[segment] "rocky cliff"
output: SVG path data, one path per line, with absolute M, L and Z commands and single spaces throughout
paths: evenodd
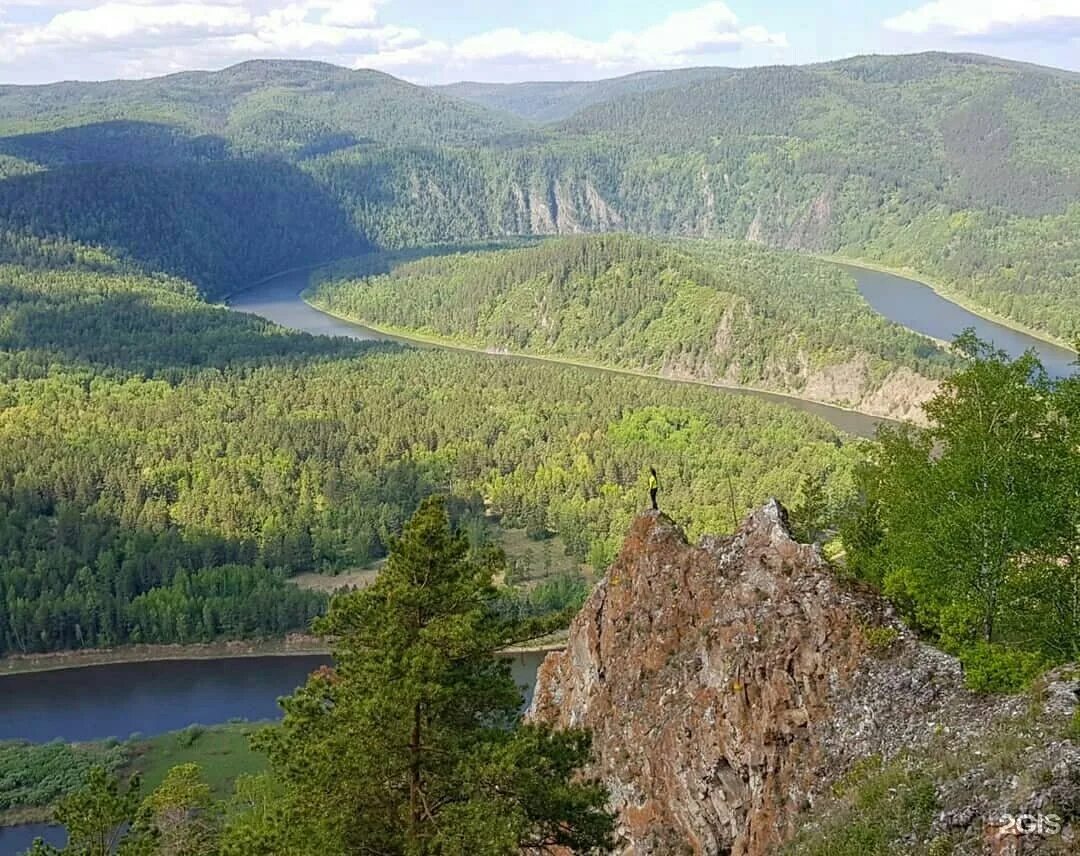
M 731 537 L 708 537 L 694 547 L 665 515 L 650 512 L 635 519 L 620 554 L 572 624 L 567 649 L 549 655 L 542 666 L 530 715 L 539 720 L 592 729 L 596 773 L 608 783 L 625 854 L 765 854 L 818 827 L 827 854 L 829 821 L 844 810 L 842 795 L 869 770 L 900 769 L 893 792 L 905 794 L 905 776 L 922 782 L 925 823 L 908 832 L 908 852 L 1025 852 L 1032 848 L 1069 853 L 1078 845 L 1074 818 L 1080 810 L 1080 748 L 1069 738 L 1080 682 L 1060 674 L 1038 697 L 980 697 L 965 690 L 958 662 L 912 637 L 877 596 L 841 582 L 813 547 L 792 540 L 781 505 L 770 500 Z M 999 815 L 1027 813 L 1059 816 L 1061 829 L 1044 835 L 1006 836 Z

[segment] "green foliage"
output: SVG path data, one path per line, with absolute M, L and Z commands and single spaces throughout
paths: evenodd
M 540 515 L 577 561 L 603 568 L 647 495 L 641 475 L 653 464 L 665 474 L 665 505 L 697 534 L 731 527 L 729 483 L 739 512 L 773 494 L 790 503 L 806 475 L 830 471 L 831 492 L 842 493 L 857 452 L 837 432 L 810 416 L 750 399 L 640 379 L 467 356 L 322 340 L 207 306 L 181 281 L 75 267 L 62 270 L 5 268 L 11 287 L 0 307 L 0 413 L 0 651 L 37 651 L 132 642 L 204 641 L 301 630 L 324 608 L 325 596 L 292 586 L 290 573 L 364 566 L 378 558 L 423 497 L 451 483 L 475 517 L 487 502 L 509 527 L 524 527 Z
M 937 809 L 934 778 L 925 770 L 901 758 L 885 764 L 876 756 L 862 762 L 833 789 L 836 804 L 826 812 L 821 806 L 818 813 L 827 817 L 824 822 L 807 827 L 781 851 L 789 856 L 883 856 L 908 852 L 904 843 L 926 835 Z
M 61 800 L 55 814 L 56 820 L 67 829 L 68 843 L 62 852 L 76 856 L 126 856 L 141 853 L 134 836 L 128 837 L 128 827 L 135 819 L 139 806 L 139 781 L 136 776 L 124 784 L 100 767 L 96 767 L 89 773 L 85 786 Z
M 195 744 L 204 733 L 203 727 L 198 725 L 191 725 L 176 734 L 176 744 L 182 748 L 188 748 Z
M 946 648 L 962 656 L 970 684 L 984 690 L 1014 689 L 1026 682 L 1042 664 L 1074 660 L 1080 651 L 1079 615 L 1075 566 L 1078 544 L 1076 376 L 1056 384 L 1049 381 L 1033 354 L 1012 361 L 967 333 L 957 340 L 957 347 L 971 359 L 968 367 L 945 382 L 939 394 L 924 408 L 932 423 L 926 428 L 883 428 L 872 453 L 873 465 L 861 473 L 863 494 L 844 529 L 853 569 L 863 578 L 882 585 L 916 625 L 934 634 Z
M 1040 652 L 1009 649 L 981 642 L 962 649 L 961 658 L 966 682 L 972 689 L 982 692 L 1014 692 L 1024 687 L 1045 668 L 1045 661 Z
M 566 119 L 585 107 L 606 102 L 629 94 L 676 88 L 691 83 L 733 73 L 729 70 L 710 68 L 697 68 L 629 75 L 606 80 L 567 82 L 527 82 L 514 84 L 463 82 L 435 88 L 440 91 L 486 107 L 502 110 L 532 120 L 545 122 Z
M 152 844 L 152 852 L 161 856 L 213 856 L 218 853 L 218 840 L 220 833 L 220 815 L 213 803 L 210 786 L 203 780 L 199 766 L 193 762 L 172 767 L 161 783 L 143 802 L 129 838 L 146 837 Z
M 125 783 L 99 766 L 92 769 L 81 788 L 63 799 L 56 810 L 56 820 L 66 827 L 68 842 L 64 848 L 58 849 L 37 840 L 27 856 L 51 856 L 62 853 L 71 856 L 211 856 L 219 852 L 220 812 L 211 799 L 211 788 L 203 781 L 198 764 L 180 764 L 168 771 L 163 780 L 145 799 L 140 800 L 140 778 L 135 774 Z
M 591 584 L 580 574 L 562 573 L 543 580 L 531 588 L 501 591 L 497 606 L 501 615 L 516 620 L 524 620 L 558 615 L 564 617 L 566 624 L 577 613 L 591 590 Z
M 0 131 L 9 135 L 0 150 L 38 156 L 48 164 L 123 158 L 145 162 L 221 157 L 225 145 L 242 152 L 291 153 L 307 157 L 340 144 L 472 145 L 523 132 L 524 124 L 504 114 L 495 114 L 372 70 L 350 70 L 321 62 L 283 61 L 248 61 L 217 72 L 190 72 L 168 78 L 100 83 L 63 83 L 40 87 L 5 87 L 0 96 Z M 95 121 L 107 116 L 114 121 Z
M 161 271 L 191 279 L 208 295 L 220 295 L 281 270 L 363 251 L 369 243 L 351 227 L 345 214 L 309 176 L 290 164 L 268 161 L 230 161 L 156 168 L 124 164 L 62 167 L 0 181 L 0 222 L 21 238 L 33 237 L 50 242 L 73 241 L 104 249 L 107 254 L 148 271 Z M 4 252 L 3 261 L 23 262 L 22 255 Z
M 96 744 L 76 745 L 55 741 L 44 744 L 13 742 L 0 742 L 0 812 L 11 808 L 49 806 L 81 785 L 93 768 L 99 767 L 111 773 L 123 766 L 128 760 L 128 748 L 122 745 L 105 746 Z
M 242 316 L 200 301 L 190 283 L 170 277 L 141 275 L 90 261 L 78 245 L 58 247 L 42 242 L 28 242 L 20 247 L 33 266 L 0 265 L 0 378 L 43 378 L 59 364 L 117 378 L 136 374 L 176 382 L 197 369 L 249 366 L 271 361 L 357 354 L 356 344 L 289 333 L 256 316 Z
M 895 642 L 898 638 L 898 632 L 894 627 L 886 626 L 875 626 L 870 625 L 862 627 L 862 635 L 868 647 L 871 651 L 880 653 L 888 650 Z
M 1080 707 L 1072 714 L 1066 734 L 1067 738 L 1076 741 L 1080 741 Z
M 799 68 L 691 69 L 578 84 L 467 85 L 459 92 L 478 106 L 374 72 L 351 71 L 317 63 L 260 62 L 154 80 L 5 88 L 0 97 L 0 217 L 15 233 L 81 239 L 154 269 L 188 276 L 217 295 L 281 267 L 332 258 L 372 243 L 381 249 L 509 235 L 611 230 L 760 240 L 771 245 L 839 253 L 920 271 L 982 307 L 1069 340 L 1080 330 L 1080 295 L 1071 241 L 1080 215 L 1080 121 L 1077 77 L 985 57 L 921 53 L 902 57 L 863 57 Z M 508 114 L 506 110 L 554 122 L 541 127 Z
M 640 370 L 799 391 L 816 370 L 865 360 L 864 369 L 854 369 L 840 400 L 855 405 L 900 365 L 941 378 L 951 361 L 925 339 L 884 320 L 867 306 L 849 277 L 835 267 L 806 258 L 730 242 L 671 242 L 620 235 L 552 239 L 537 246 L 493 252 L 439 254 L 413 261 L 385 260 L 390 272 L 357 280 L 329 280 L 312 293 L 314 303 L 336 314 L 484 348 L 502 348 Z
M 796 539 L 803 542 L 821 544 L 829 534 L 840 513 L 842 503 L 851 498 L 846 495 L 841 497 L 829 495 L 834 487 L 832 474 L 826 469 L 811 476 L 806 477 L 800 487 L 800 496 L 789 512 L 789 524 Z
M 590 751 L 587 736 L 575 731 L 556 733 L 538 726 L 514 730 L 521 701 L 507 664 L 495 654 L 516 636 L 516 624 L 497 617 L 489 570 L 470 561 L 467 539 L 451 530 L 443 501 L 433 497 L 424 500 L 393 545 L 388 561 L 371 587 L 336 597 L 318 629 L 333 638 L 334 668 L 313 673 L 307 684 L 284 702 L 284 722 L 261 733 L 258 743 L 268 754 L 273 775 L 284 787 L 276 811 L 267 817 L 274 851 L 300 854 L 337 852 L 513 854 L 532 843 L 545 842 L 588 854 L 607 846 L 612 820 L 602 809 L 607 795 L 597 784 L 574 780 Z M 245 837 L 254 833 L 247 819 L 239 825 Z

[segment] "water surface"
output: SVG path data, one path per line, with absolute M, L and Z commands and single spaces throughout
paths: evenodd
M 328 657 L 307 655 L 124 663 L 4 676 L 0 677 L 0 739 L 87 741 L 116 737 L 123 740 L 136 731 L 148 736 L 182 728 L 192 723 L 217 724 L 236 718 L 255 720 L 278 717 L 277 699 L 302 684 L 311 670 L 330 661 Z
M 276 719 L 282 714 L 276 700 L 298 688 L 312 670 L 331 661 L 327 656 L 298 655 L 128 663 L 0 676 L 0 739 L 87 741 L 115 737 L 125 739 L 135 732 L 150 736 L 195 724 L 214 725 L 233 719 L 260 720 Z M 0 829 L 0 856 L 13 856 L 24 852 L 39 835 L 57 846 L 64 844 L 63 829 L 47 824 L 34 824 Z M 515 683 L 524 688 L 525 704 L 530 701 L 543 652 L 508 655 Z
M 30 848 L 35 838 L 41 838 L 56 847 L 63 847 L 66 843 L 66 831 L 61 827 L 48 824 L 28 824 L 15 827 L 0 827 L 0 856 L 17 856 Z
M 149 736 L 183 728 L 192 723 L 219 724 L 233 719 L 260 720 L 277 718 L 281 713 L 277 699 L 294 691 L 313 669 L 331 662 L 328 656 L 298 655 L 126 663 L 0 676 L 0 738 L 45 742 L 57 739 L 75 742 L 112 738 L 127 739 L 134 731 Z M 527 703 L 543 653 L 528 653 L 509 656 L 515 681 L 526 688 Z
M 265 281 L 235 295 L 229 302 L 230 309 L 258 315 L 285 327 L 317 335 L 343 336 L 366 341 L 398 341 L 414 345 L 418 344 L 410 340 L 389 336 L 361 325 L 330 316 L 312 307 L 301 299 L 300 294 L 308 285 L 310 272 L 296 270 Z M 854 411 L 771 392 L 734 388 L 724 388 L 721 393 L 755 397 L 776 404 L 793 408 L 818 416 L 842 431 L 859 436 L 872 437 L 882 419 Z M 541 356 L 515 355 L 500 358 L 546 362 Z M 619 374 L 616 370 L 585 367 L 581 370 Z M 420 347 L 437 347 L 424 343 Z
M 981 317 L 939 295 L 927 285 L 897 275 L 844 264 L 838 265 L 855 278 L 860 293 L 875 310 L 887 318 L 908 328 L 941 340 L 952 341 L 958 333 L 969 327 L 974 328 L 979 338 L 993 343 L 1014 358 L 1030 349 L 1036 350 L 1050 377 L 1059 378 L 1071 374 L 1076 356 L 1073 352 Z

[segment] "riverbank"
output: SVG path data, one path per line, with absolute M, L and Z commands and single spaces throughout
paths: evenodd
M 311 309 L 336 320 L 365 329 L 388 341 L 461 352 L 567 366 L 593 371 L 679 384 L 689 384 L 721 391 L 746 394 L 764 398 L 774 397 L 789 402 L 824 408 L 868 420 L 862 431 L 848 431 L 864 437 L 873 437 L 878 422 L 900 424 L 902 420 L 826 401 L 777 390 L 746 385 L 709 381 L 687 376 L 667 375 L 554 355 L 543 355 L 479 346 L 470 346 L 454 340 L 420 333 L 407 329 L 375 324 L 333 312 L 312 302 L 304 292 L 298 296 Z
M 321 639 L 303 634 L 291 634 L 282 639 L 264 640 L 234 640 L 209 643 L 142 645 L 130 645 L 113 648 L 11 655 L 0 660 L 0 676 L 22 674 L 126 663 L 183 660 L 212 660 L 250 657 L 330 655 L 329 649 Z
M 115 648 L 13 655 L 0 659 L 0 676 L 25 674 L 117 664 L 165 661 L 218 660 L 246 658 L 305 656 L 330 656 L 330 649 L 322 639 L 297 632 L 282 639 L 264 640 L 234 640 L 211 643 L 205 643 L 119 646 Z M 566 631 L 560 631 L 531 643 L 507 647 L 501 653 L 510 656 L 560 650 L 565 647 Z
M 122 780 L 139 774 L 143 796 L 148 794 L 161 784 L 170 769 L 180 764 L 194 763 L 199 765 L 202 777 L 216 799 L 226 799 L 233 791 L 233 786 L 238 776 L 255 774 L 266 768 L 266 758 L 251 749 L 249 737 L 267 722 L 238 722 L 209 726 L 195 725 L 147 738 L 134 737 L 120 744 L 101 741 L 68 745 L 71 754 L 94 751 L 124 754 L 118 766 L 109 765 Z M 0 812 L 0 828 L 52 822 L 56 804 L 71 788 L 56 782 L 68 780 L 78 781 L 85 773 L 80 766 L 65 770 L 55 766 L 45 769 L 22 762 L 22 768 L 9 756 L 7 764 L 16 768 L 14 777 L 22 789 L 41 794 L 43 803 L 12 806 Z M 5 751 L 11 755 L 50 751 L 54 748 L 15 743 L 5 746 L 0 742 L 0 759 Z
M 808 253 L 811 257 L 827 262 L 845 265 L 871 271 L 888 274 L 924 285 L 943 299 L 955 304 L 983 320 L 1031 337 L 1045 343 L 1073 352 L 1073 343 L 1067 342 L 1044 331 L 1030 327 L 1016 320 L 997 314 L 974 302 L 969 298 L 941 282 L 912 269 L 892 267 L 869 261 L 840 255 Z M 929 336 L 933 341 L 941 341 Z
M 32 824 L 50 823 L 53 819 L 54 806 L 19 806 L 0 810 L 0 828 L 14 827 Z

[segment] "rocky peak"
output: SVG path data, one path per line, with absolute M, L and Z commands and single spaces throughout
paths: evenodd
M 1023 716 L 1030 704 L 1020 697 L 983 698 L 965 690 L 957 661 L 913 638 L 879 597 L 839 580 L 814 547 L 793 540 L 782 505 L 771 499 L 728 537 L 707 537 L 693 547 L 674 523 L 662 513 L 648 512 L 634 519 L 620 553 L 571 626 L 566 650 L 549 654 L 540 670 L 530 716 L 540 721 L 588 727 L 593 733 L 596 773 L 608 784 L 625 854 L 755 854 L 772 852 L 804 823 L 833 784 L 864 758 L 927 750 L 947 734 L 952 746 L 977 742 L 989 722 Z M 959 821 L 942 813 L 938 825 L 965 823 L 982 837 L 982 821 L 1000 800 L 1014 800 L 997 781 L 983 795 L 960 793 L 953 802 L 964 802 Z M 1080 767 L 1080 753 L 1073 742 L 1061 750 Z M 1067 707 L 1067 691 L 1057 689 L 1054 702 Z M 1027 793 L 1014 795 L 1017 807 L 1034 798 Z

